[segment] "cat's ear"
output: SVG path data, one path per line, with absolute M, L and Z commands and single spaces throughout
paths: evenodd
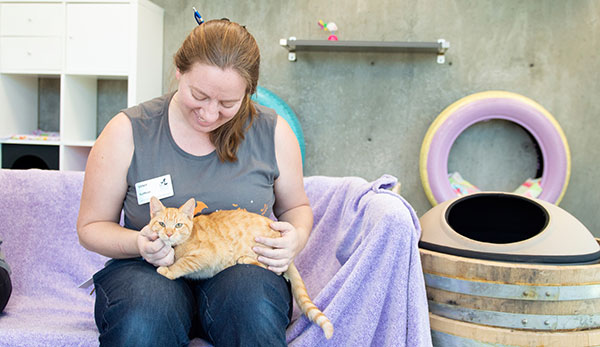
M 150 207 L 150 214 L 152 219 L 157 213 L 158 213 L 163 211 L 165 207 L 164 206 L 160 201 L 159 199 L 154 196 L 152 196 L 149 203 Z
M 191 219 L 193 219 L 196 205 L 196 202 L 194 198 L 191 198 L 179 208 L 180 211 L 186 215 Z

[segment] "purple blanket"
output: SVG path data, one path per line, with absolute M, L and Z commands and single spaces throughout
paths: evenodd
M 97 345 L 97 331 L 93 318 L 93 306 L 94 300 L 89 291 L 76 287 L 105 264 L 101 256 L 89 252 L 79 245 L 75 229 L 83 178 L 82 172 L 67 172 L 32 170 L 22 171 L 0 170 L 0 236 L 4 241 L 2 247 L 12 271 L 13 293 L 4 312 L 0 317 L 0 346 L 60 346 L 69 345 L 92 346 Z
M 286 332 L 290 346 L 431 346 L 426 295 L 417 245 L 420 231 L 417 218 L 411 207 L 401 197 L 386 190 L 397 181 L 387 174 L 373 183 L 357 178 L 307 177 L 305 184 L 315 215 L 315 226 L 306 248 L 296 259 L 296 263 L 315 302 L 333 322 L 335 329 L 333 339 L 325 341 L 321 329 L 311 324 L 295 309 L 293 322 Z M 78 244 L 75 228 L 83 175 L 78 172 L 0 170 L 0 236 L 4 241 L 2 246 L 13 273 L 13 293 L 4 314 L 0 315 L 0 346 L 97 346 L 97 331 L 93 318 L 94 297 L 89 295 L 90 290 L 76 288 L 104 265 L 105 258 L 87 251 Z M 190 346 L 207 346 L 203 340 L 195 339 Z

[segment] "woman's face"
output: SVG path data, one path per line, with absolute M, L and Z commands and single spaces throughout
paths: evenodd
M 222 70 L 215 66 L 195 63 L 190 70 L 183 74 L 177 69 L 176 76 L 179 86 L 177 94 L 177 105 L 186 121 L 197 131 L 208 133 L 216 129 L 233 118 L 237 113 L 245 95 L 246 83 L 238 73 L 231 69 Z

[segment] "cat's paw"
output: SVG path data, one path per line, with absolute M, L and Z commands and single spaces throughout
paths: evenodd
M 174 278 L 173 274 L 169 271 L 168 267 L 164 266 L 161 266 L 157 268 L 157 272 L 162 275 L 172 280 Z

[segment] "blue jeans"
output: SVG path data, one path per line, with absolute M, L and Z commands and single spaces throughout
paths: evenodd
M 155 267 L 140 258 L 111 260 L 106 267 L 94 275 L 94 284 L 96 289 L 95 318 L 100 334 L 100 346 L 187 346 L 190 338 L 201 337 L 216 346 L 286 346 L 285 331 L 292 314 L 292 299 L 289 284 L 283 277 L 263 268 L 252 265 L 236 265 L 226 269 L 209 279 L 196 281 L 182 279 L 170 280 L 157 273 Z

